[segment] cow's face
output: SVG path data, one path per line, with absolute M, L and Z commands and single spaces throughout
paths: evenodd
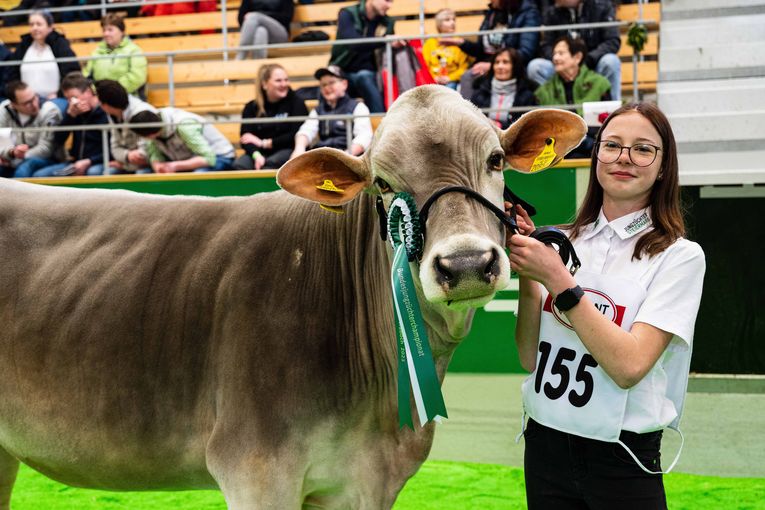
M 446 87 L 426 86 L 409 91 L 398 99 L 376 131 L 374 144 L 362 159 L 331 149 L 312 150 L 286 164 L 277 175 L 278 183 L 289 192 L 329 206 L 338 206 L 351 200 L 363 190 L 382 195 L 387 210 L 395 193 L 402 191 L 411 193 L 420 209 L 434 193 L 445 187 L 460 186 L 474 190 L 501 209 L 503 201 L 505 160 L 516 170 L 529 171 L 535 159 L 544 150 L 546 138 L 555 137 L 558 157 L 549 163 L 554 163 L 580 142 L 586 130 L 582 119 L 569 112 L 542 110 L 526 115 L 509 129 L 501 132 L 474 106 Z M 509 283 L 510 265 L 504 249 L 504 227 L 497 217 L 475 200 L 461 193 L 448 193 L 436 200 L 429 210 L 424 248 L 419 269 L 419 282 L 426 300 L 436 306 L 458 311 L 482 306 Z M 323 191 L 316 187 L 329 178 L 337 186 L 345 191 L 341 194 Z

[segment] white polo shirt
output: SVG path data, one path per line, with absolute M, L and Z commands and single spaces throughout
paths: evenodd
M 671 342 L 656 364 L 640 382 L 629 390 L 622 429 L 640 433 L 658 430 L 669 425 L 677 426 L 682 410 L 686 391 L 695 321 L 700 303 L 705 267 L 704 253 L 699 245 L 686 239 L 679 239 L 660 254 L 650 257 L 644 254 L 640 260 L 631 258 L 638 239 L 652 227 L 649 209 L 644 209 L 608 222 L 602 211 L 595 222 L 585 227 L 582 233 L 573 243 L 582 265 L 580 270 L 632 280 L 646 290 L 646 297 L 638 310 L 633 322 L 643 322 L 674 335 Z

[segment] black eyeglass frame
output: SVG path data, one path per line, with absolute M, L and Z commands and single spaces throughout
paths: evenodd
M 596 156 L 601 163 L 608 164 L 615 163 L 620 157 L 624 149 L 628 149 L 628 158 L 633 164 L 639 167 L 647 167 L 654 163 L 658 155 L 658 152 L 664 150 L 660 147 L 649 143 L 640 143 L 629 146 L 624 146 L 612 140 L 600 140 L 598 143 L 598 148 Z M 631 149 L 636 146 L 650 146 L 657 150 L 653 158 L 649 163 L 642 165 L 634 161 L 631 154 Z M 600 158 L 601 150 L 601 143 L 611 143 L 617 145 L 619 148 L 619 154 L 611 161 L 604 161 Z

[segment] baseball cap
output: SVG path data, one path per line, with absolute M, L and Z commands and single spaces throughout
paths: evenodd
M 331 75 L 341 79 L 347 79 L 342 70 L 339 66 L 331 64 L 324 68 L 320 68 L 315 72 L 314 77 L 318 80 L 327 75 Z

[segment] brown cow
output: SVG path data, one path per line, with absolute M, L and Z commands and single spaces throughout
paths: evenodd
M 344 202 L 345 215 L 332 214 L 283 191 L 242 198 L 167 197 L 119 191 L 60 189 L 9 181 L 0 182 L 0 321 L 0 508 L 7 510 L 19 460 L 68 485 L 113 490 L 221 488 L 230 509 L 389 508 L 406 481 L 425 460 L 432 442 L 434 425 L 399 429 L 396 404 L 396 348 L 389 278 L 392 250 L 379 237 L 374 201 L 384 180 L 394 190 L 411 192 L 420 206 L 438 188 L 448 185 L 470 186 L 501 207 L 503 184 L 501 154 L 516 168 L 527 169 L 549 136 L 556 136 L 560 155 L 576 145 L 583 134 L 582 121 L 571 114 L 551 110 L 530 113 L 504 133 L 497 130 L 477 109 L 443 86 L 418 88 L 403 95 L 380 125 L 372 149 L 361 159 L 330 149 L 310 151 L 280 169 L 279 182 L 294 193 L 334 206 Z M 496 217 L 464 195 L 447 194 L 436 202 L 430 212 L 427 237 L 416 283 L 440 380 L 457 345 L 468 332 L 473 309 L 486 302 L 509 281 L 509 264 L 502 248 L 503 229 Z M 328 177 L 346 191 L 333 201 L 316 194 L 316 186 Z M 441 273 L 447 264 L 455 279 L 444 279 Z

